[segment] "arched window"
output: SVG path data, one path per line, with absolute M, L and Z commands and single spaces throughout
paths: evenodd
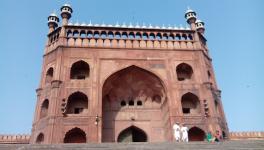
M 82 38 L 86 38 L 86 34 L 84 30 L 83 29 L 80 33 L 80 37 Z
M 143 106 L 142 101 L 138 100 L 137 102 L 137 106 L 142 106 L 142 104 Z
M 90 38 L 94 37 L 93 36 L 93 32 L 92 31 L 88 31 L 87 33 L 87 37 Z
M 176 68 L 176 70 L 178 81 L 182 81 L 187 79 L 191 79 L 193 72 L 192 67 L 189 65 L 185 63 L 183 63 L 179 64 Z
M 152 101 L 156 102 L 157 103 L 161 103 L 161 96 L 157 95 L 155 95 L 154 97 L 153 95 Z
M 92 37 L 96 38 L 100 38 L 99 33 L 100 32 L 96 31 L 94 32 L 94 36 Z
M 135 38 L 136 39 L 141 39 L 141 33 L 139 32 L 137 32 Z
M 135 37 L 134 33 L 132 32 L 130 32 L 129 35 L 129 39 L 134 39 Z
M 66 114 L 81 114 L 87 112 L 88 106 L 88 100 L 87 96 L 83 93 L 79 92 L 74 92 L 76 93 L 71 94 L 68 99 L 66 107 Z
M 120 39 L 121 37 L 121 33 L 120 32 L 116 32 L 115 35 L 115 39 Z
M 141 129 L 134 126 L 132 126 L 122 131 L 118 136 L 117 141 L 120 142 L 147 142 L 147 134 Z
M 79 33 L 76 29 L 73 33 L 73 37 L 76 38 L 80 37 L 79 36 Z
M 181 99 L 182 109 L 183 114 L 187 114 L 185 115 L 192 114 L 200 114 L 200 104 L 199 100 L 197 96 L 191 93 L 187 93 L 183 95 Z
M 88 63 L 87 63 L 83 61 L 80 61 L 76 62 L 72 65 L 70 74 L 70 78 L 73 79 L 87 79 L 85 78 L 89 77 L 90 68 L 89 67 Z
M 149 39 L 152 40 L 156 39 L 155 38 L 155 34 L 154 33 L 150 33 Z
M 101 37 L 102 39 L 106 39 L 107 37 L 107 35 L 105 31 L 102 31 L 101 33 Z
M 50 67 L 46 73 L 46 77 L 45 81 L 46 83 L 50 83 L 51 82 L 53 77 L 53 73 L 54 71 L 52 67 Z
M 204 141 L 205 137 L 205 132 L 201 129 L 197 127 L 192 127 L 188 132 L 189 141 Z
M 147 33 L 143 33 L 142 39 L 145 40 L 149 39 L 148 38 L 148 34 Z
M 47 99 L 45 99 L 42 104 L 41 107 L 40 114 L 40 118 L 46 117 L 48 114 L 49 100 Z
M 114 37 L 114 35 L 112 31 L 108 32 L 108 37 L 109 39 L 113 39 Z
M 156 38 L 157 40 L 161 40 L 162 36 L 161 37 L 161 33 L 157 33 Z
M 36 143 L 39 144 L 43 143 L 44 139 L 44 135 L 45 134 L 41 133 L 37 136 L 36 141 Z
M 120 104 L 122 107 L 126 106 L 126 101 L 122 100 Z
M 122 39 L 128 39 L 128 36 L 126 32 L 123 32 L 122 35 Z
M 134 101 L 132 100 L 129 101 L 129 106 L 134 106 Z
M 79 128 L 75 128 L 73 129 L 72 129 L 66 133 L 64 140 L 64 143 L 86 143 L 86 135 L 84 131 Z

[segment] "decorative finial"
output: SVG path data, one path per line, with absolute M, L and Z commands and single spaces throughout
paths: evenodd
M 125 27 L 123 28 L 127 27 L 125 22 L 124 21 L 122 27 Z
M 162 28 L 162 29 L 166 29 L 165 25 L 163 23 Z
M 90 19 L 88 26 L 92 26 L 92 21 Z
M 130 21 L 129 28 L 133 28 L 133 26 L 131 22 Z
M 144 21 L 142 27 L 142 28 L 146 28 Z
M 115 27 L 120 27 L 120 26 L 117 20 Z
M 137 22 L 135 27 L 138 28 L 140 28 L 139 23 Z

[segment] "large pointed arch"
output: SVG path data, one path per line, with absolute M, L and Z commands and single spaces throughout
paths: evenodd
M 141 129 L 135 126 L 131 126 L 121 131 L 118 136 L 117 141 L 118 142 L 146 142 L 148 141 L 147 134 Z
M 82 114 L 86 112 L 87 112 L 88 108 L 88 99 L 87 95 L 81 92 L 77 91 L 77 92 L 72 93 L 68 98 L 66 106 L 66 114 Z
M 195 127 L 190 128 L 188 132 L 189 141 L 204 141 L 205 137 L 205 132 L 203 130 L 198 127 L 194 126 Z
M 107 86 L 108 86 L 107 84 L 109 80 L 114 80 L 118 78 L 117 74 L 118 75 L 126 73 L 126 71 L 131 71 L 131 72 L 135 71 L 135 72 L 137 71 L 144 72 L 149 75 L 154 77 L 157 82 L 159 86 L 163 88 L 163 90 L 162 94 L 165 95 L 166 95 L 167 91 L 165 84 L 161 79 L 161 77 L 155 73 L 143 67 L 140 67 L 135 65 L 131 65 L 131 66 L 123 68 L 119 70 L 114 72 L 105 79 L 103 83 L 104 83 L 102 89 L 103 93 L 103 97 L 105 96 L 104 91 Z M 152 95 L 151 97 L 158 96 L 156 95 Z
M 148 108 L 147 114 L 148 113 L 152 112 L 156 114 L 155 116 L 150 116 L 149 121 L 154 120 L 158 122 L 163 122 L 167 121 L 162 116 L 166 116 L 168 113 L 162 110 L 168 110 L 166 91 L 163 81 L 155 74 L 147 69 L 133 65 L 115 72 L 106 78 L 103 85 L 102 90 L 102 142 L 112 142 L 117 140 L 118 133 L 116 133 L 117 129 L 122 124 L 118 124 L 122 122 L 127 126 L 131 125 L 129 120 L 134 120 L 135 118 L 131 116 L 130 118 L 124 117 L 120 118 L 118 114 L 125 114 L 122 116 L 128 116 L 130 115 L 125 115 L 133 110 L 134 113 L 141 114 L 147 111 L 143 108 Z M 162 130 L 166 130 L 165 125 L 170 123 L 161 123 L 160 128 Z M 165 139 L 166 136 L 160 135 L 160 139 Z M 134 128 L 129 131 L 139 131 Z M 165 134 L 165 132 L 161 131 Z M 133 109 L 138 108 L 135 110 Z
M 86 141 L 86 133 L 81 129 L 76 127 L 68 131 L 65 135 L 64 139 L 64 143 L 86 143 L 87 139 Z
M 200 101 L 199 100 L 198 96 L 197 96 L 194 94 L 190 92 L 189 92 L 185 94 L 184 94 L 181 99 L 182 109 L 183 114 L 186 115 L 194 115 L 194 114 L 196 115 L 201 113 Z
M 70 72 L 70 79 L 78 79 L 76 80 L 84 79 L 88 78 L 90 73 L 90 67 L 88 63 L 82 60 L 80 60 L 72 64 Z

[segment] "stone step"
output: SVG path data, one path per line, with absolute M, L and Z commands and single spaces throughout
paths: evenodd
M 264 150 L 264 140 L 260 141 L 247 141 L 243 140 L 245 141 L 227 141 L 220 143 L 195 142 L 185 143 L 174 143 L 170 142 L 160 143 L 113 143 L 91 144 L 93 143 L 85 144 L 0 144 L 0 150 L 40 150 L 72 150 L 76 149 L 81 150 L 224 150 L 249 150 L 247 149 L 254 150 Z

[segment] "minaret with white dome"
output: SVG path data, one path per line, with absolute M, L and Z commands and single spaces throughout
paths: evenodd
M 69 4 L 65 4 L 61 7 L 61 11 L 62 23 L 63 27 L 64 25 L 68 25 L 68 22 L 71 17 L 71 15 L 73 12 L 73 11 L 70 5 Z
M 185 14 L 185 18 L 187 19 L 187 23 L 190 24 L 191 28 L 191 30 L 195 30 L 196 28 L 195 27 L 195 23 L 197 18 L 196 17 L 196 12 L 189 8 L 188 8 Z
M 57 15 L 53 12 L 53 13 L 50 14 L 48 18 L 48 21 L 49 33 L 53 32 L 55 29 L 56 28 L 58 27 L 59 19 Z
M 204 22 L 200 20 L 198 20 L 195 22 L 196 30 L 202 34 L 204 34 L 205 31 Z

